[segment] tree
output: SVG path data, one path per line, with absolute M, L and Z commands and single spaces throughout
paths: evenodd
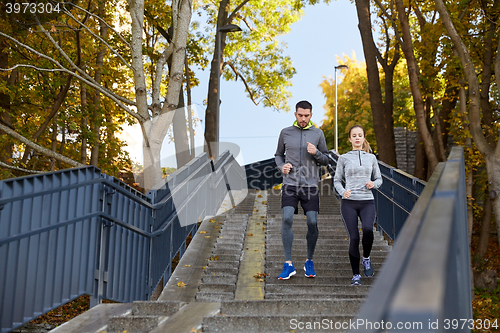
M 471 55 L 472 49 L 465 44 L 463 38 L 459 33 L 456 28 L 455 20 L 450 15 L 447 8 L 442 0 L 436 0 L 435 3 L 440 16 L 440 19 L 446 30 L 459 56 L 463 69 L 463 73 L 468 85 L 468 117 L 470 124 L 470 129 L 474 142 L 485 161 L 487 170 L 489 195 L 497 223 L 497 234 L 500 241 L 500 140 L 496 138 L 488 140 L 487 136 L 492 134 L 489 129 L 495 129 L 498 134 L 500 115 L 495 117 L 491 114 L 489 104 L 485 111 L 481 107 L 481 93 L 489 95 L 490 86 L 483 86 L 483 90 L 481 90 L 480 81 L 476 72 L 476 66 Z M 493 18 L 498 17 L 500 8 L 498 2 L 494 1 L 493 3 L 483 7 L 485 14 L 484 20 L 489 22 Z M 497 52 L 494 63 L 494 68 L 496 73 L 500 73 L 500 40 L 497 44 Z M 486 123 L 486 127 L 482 123 L 481 114 L 491 116 L 490 121 Z M 497 86 L 500 86 L 500 76 L 496 75 Z M 498 29 L 495 25 L 493 29 Z M 489 57 L 493 58 L 493 53 Z M 488 91 L 484 91 L 487 87 Z M 486 38 L 489 38 L 487 33 Z
M 372 111 L 373 123 L 377 144 L 385 148 L 379 151 L 379 159 L 384 162 L 390 165 L 396 166 L 396 159 L 393 112 L 393 97 L 392 76 L 400 56 L 397 44 L 392 56 L 392 60 L 389 62 L 390 51 L 390 40 L 388 33 L 387 24 L 385 27 L 387 48 L 384 56 L 380 53 L 376 46 L 373 38 L 370 14 L 370 0 L 355 0 L 359 23 L 358 27 L 360 31 L 366 63 L 366 68 L 368 81 L 369 97 Z M 384 69 L 385 75 L 385 103 L 382 94 L 377 59 Z
M 27 68 L 38 73 L 65 73 L 82 83 L 81 108 L 86 108 L 90 105 L 85 102 L 85 97 L 91 96 L 93 108 L 91 112 L 93 118 L 100 118 L 110 124 L 111 119 L 98 113 L 103 102 L 101 96 L 135 119 L 140 124 L 143 135 L 143 150 L 145 169 L 145 185 L 148 189 L 161 182 L 160 152 L 163 140 L 173 117 L 173 112 L 177 107 L 183 79 L 187 40 L 193 4 L 188 0 L 173 0 L 167 11 L 171 10 L 171 42 L 163 41 L 152 50 L 153 57 L 146 57 L 143 36 L 144 31 L 153 27 L 145 23 L 145 4 L 143 0 L 131 0 L 126 4 L 119 1 L 107 2 L 108 9 L 113 8 L 112 16 L 106 17 L 99 6 L 95 8 L 92 2 L 82 3 L 60 4 L 59 20 L 80 26 L 79 30 L 99 46 L 93 67 L 88 63 L 82 68 L 72 55 L 74 48 L 52 36 L 59 33 L 57 26 L 51 23 L 55 20 L 54 16 L 41 19 L 36 15 L 32 16 L 28 32 L 43 36 L 43 42 L 51 45 L 57 52 L 45 52 L 16 32 L 3 30 L 0 34 L 9 44 L 10 48 L 22 49 L 24 53 L 37 57 L 42 65 L 32 65 L 22 61 L 1 70 L 10 72 L 22 68 Z M 109 85 L 102 82 L 100 70 L 105 63 L 117 60 L 121 62 L 119 66 L 133 77 L 133 92 L 122 93 L 121 78 L 115 78 L 117 82 Z M 117 16 L 121 7 L 128 13 L 129 23 L 128 27 L 121 22 L 123 30 L 119 31 L 113 27 L 113 15 Z M 48 154 L 41 146 L 35 145 L 31 138 L 26 137 L 33 149 L 42 154 Z M 161 2 L 149 2 L 147 7 L 160 8 L 165 12 L 165 4 Z M 89 133 L 95 142 L 100 139 L 95 126 Z M 171 65 L 166 76 L 164 68 L 166 62 L 171 56 Z M 99 27 L 98 31 L 89 23 L 84 23 L 87 16 Z M 100 146 L 94 143 L 92 153 L 96 157 Z M 64 155 L 55 153 L 51 155 L 61 160 Z M 6 131 L 6 126 L 0 123 L 0 129 Z M 90 69 L 94 72 L 94 76 L 89 75 Z M 66 127 L 72 123 L 66 122 Z
M 292 24 L 300 19 L 302 6 L 306 3 L 314 4 L 318 1 L 279 0 L 265 1 L 237 1 L 223 0 L 214 2 L 206 0 L 202 2 L 209 17 L 209 24 L 215 26 L 215 31 L 228 24 L 236 24 L 244 27 L 245 31 L 227 35 L 226 33 L 215 34 L 215 39 L 210 40 L 213 56 L 210 69 L 210 76 L 205 119 L 205 139 L 207 143 L 206 151 L 213 157 L 210 148 L 210 144 L 217 141 L 216 134 L 218 124 L 217 113 L 217 96 L 218 72 L 227 79 L 241 80 L 249 97 L 256 106 L 261 103 L 265 106 L 278 110 L 289 111 L 287 100 L 291 95 L 288 89 L 291 78 L 295 72 L 290 58 L 284 55 L 282 46 L 278 42 L 277 37 L 290 31 Z M 219 55 L 217 47 L 219 37 L 221 48 L 221 63 L 219 64 Z

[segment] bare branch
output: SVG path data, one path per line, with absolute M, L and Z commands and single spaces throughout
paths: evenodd
M 48 156 L 74 167 L 80 167 L 86 166 L 65 156 L 52 151 L 52 150 L 43 147 L 37 144 L 26 138 L 2 123 L 0 123 L 0 129 L 7 134 L 20 141 L 28 146 L 44 155 Z
M 41 171 L 31 170 L 21 168 L 10 165 L 7 164 L 1 161 L 0 160 L 0 165 L 6 168 L 15 170 L 28 173 L 34 173 L 39 174 L 46 173 L 45 171 Z
M 74 7 L 79 9 L 89 15 L 96 18 L 100 21 L 104 23 L 107 27 L 120 37 L 120 38 L 130 49 L 130 45 L 121 34 L 117 31 L 111 26 L 103 19 L 97 15 L 96 15 L 85 9 L 73 3 L 69 3 L 67 2 L 64 4 L 69 4 Z
M 37 51 L 31 47 L 27 45 L 20 42 L 14 38 L 0 31 L 0 36 L 4 36 L 27 50 L 51 62 L 61 69 L 60 71 L 65 72 L 72 75 L 83 82 L 99 91 L 114 101 L 119 106 L 125 111 L 134 117 L 140 120 L 145 120 L 140 115 L 130 109 L 125 105 L 122 102 L 135 106 L 135 103 L 127 99 L 112 92 L 105 88 L 101 85 L 95 83 L 93 79 L 90 81 L 83 77 L 71 71 L 63 66 L 56 60 L 42 53 Z
M 9 68 L 0 68 L 0 71 L 2 71 L 6 72 L 14 70 L 21 67 L 30 68 L 40 71 L 51 72 L 67 72 L 63 69 L 55 69 L 57 68 L 52 69 L 42 68 L 31 65 L 23 64 L 18 64 L 14 66 Z
M 106 45 L 109 50 L 119 58 L 120 58 L 125 65 L 134 72 L 134 69 L 124 58 L 101 37 L 90 30 L 85 24 L 81 22 L 68 11 L 66 10 L 68 16 L 70 16 L 74 21 L 78 23 L 93 36 L 96 38 L 105 45 Z
M 237 13 L 244 5 L 250 1 L 251 0 L 244 0 L 243 2 L 239 4 L 229 16 L 226 23 L 227 24 L 231 23 L 234 18 L 235 18 Z

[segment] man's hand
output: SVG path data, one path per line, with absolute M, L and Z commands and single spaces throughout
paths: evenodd
M 343 197 L 347 199 L 349 198 L 351 194 L 351 190 L 346 190 L 343 195 Z
M 282 168 L 283 175 L 284 174 L 289 174 L 290 170 L 293 168 L 291 164 L 290 163 L 286 163 Z
M 374 183 L 371 181 L 367 182 L 366 185 L 367 189 L 371 189 L 374 188 Z
M 317 149 L 314 145 L 308 142 L 307 143 L 307 151 L 312 155 L 314 155 L 316 153 Z

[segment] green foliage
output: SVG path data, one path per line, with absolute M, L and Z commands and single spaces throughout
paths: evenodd
M 348 132 L 351 127 L 358 124 L 364 127 L 366 137 L 375 153 L 378 149 L 374 134 L 370 100 L 368 90 L 368 83 L 365 63 L 357 61 L 355 55 L 351 59 L 345 55 L 343 61 L 339 60 L 339 64 L 346 64 L 349 70 L 343 69 L 338 72 L 337 78 L 344 74 L 342 81 L 338 84 L 337 90 L 338 122 L 338 141 L 339 153 L 345 153 L 353 148 L 348 140 Z M 409 91 L 409 83 L 405 71 L 404 63 L 397 67 L 394 78 L 394 107 L 395 127 L 406 127 L 412 130 L 415 130 L 415 120 L 412 101 L 412 97 Z M 321 128 L 324 131 L 328 149 L 333 149 L 335 145 L 335 81 L 331 78 L 325 78 L 320 85 L 326 98 L 326 117 Z M 383 77 L 383 71 L 379 74 Z
M 269 1 L 251 1 L 245 4 L 239 11 L 233 23 L 243 28 L 241 32 L 227 34 L 224 52 L 224 61 L 226 65 L 223 72 L 223 77 L 227 80 L 243 80 L 246 84 L 242 86 L 247 92 L 249 97 L 257 104 L 261 103 L 265 106 L 278 110 L 289 111 L 288 101 L 291 97 L 289 90 L 291 84 L 290 80 L 295 73 L 291 58 L 285 54 L 286 46 L 278 41 L 279 36 L 289 33 L 291 29 L 291 25 L 299 20 L 302 14 L 301 8 L 304 4 L 295 0 L 271 0 Z M 217 20 L 219 1 L 215 2 L 203 0 L 200 8 L 207 17 L 207 25 L 211 28 L 200 41 L 207 44 L 202 48 L 207 52 L 212 53 L 215 47 L 215 37 L 213 29 Z M 230 4 L 230 14 L 242 1 L 236 1 Z

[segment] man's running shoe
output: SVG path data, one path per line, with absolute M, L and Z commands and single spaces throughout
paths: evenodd
M 359 274 L 355 274 L 352 279 L 351 284 L 351 286 L 357 285 L 361 285 L 361 276 Z
M 364 273 L 365 277 L 372 277 L 374 274 L 374 270 L 371 263 L 369 256 L 368 258 L 364 258 L 362 259 L 362 263 L 364 267 Z
M 293 263 L 291 264 L 289 264 L 285 262 L 284 264 L 283 262 L 283 270 L 281 274 L 279 275 L 278 279 L 282 280 L 286 280 L 290 278 L 292 276 L 296 274 L 295 267 L 294 269 Z
M 314 268 L 314 264 L 312 260 L 307 260 L 304 265 L 305 276 L 309 278 L 313 278 L 316 276 Z

